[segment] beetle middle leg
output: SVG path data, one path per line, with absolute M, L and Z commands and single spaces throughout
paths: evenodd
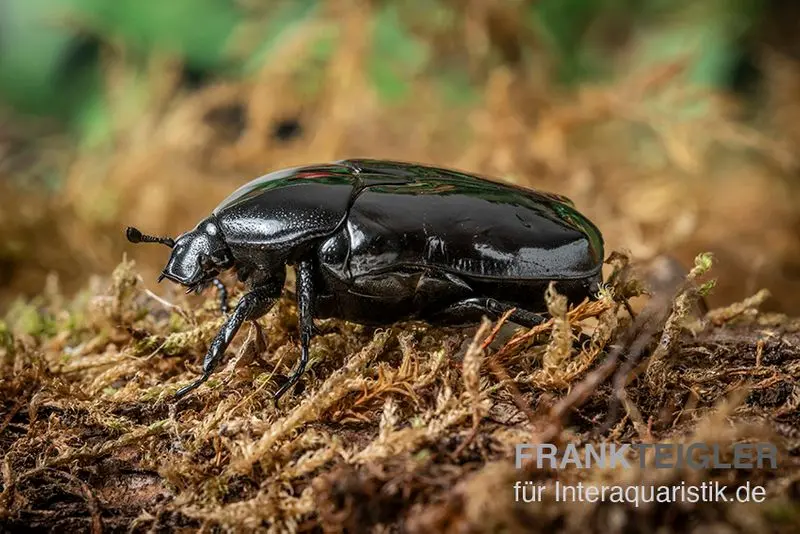
M 482 316 L 487 316 L 494 320 L 498 319 L 509 310 L 514 309 L 513 313 L 509 316 L 509 320 L 523 327 L 530 328 L 544 322 L 545 318 L 542 314 L 523 309 L 508 303 L 485 297 L 472 297 L 454 303 L 444 308 L 428 314 L 425 319 L 433 323 L 453 325 L 461 325 L 480 322 Z
M 254 320 L 268 312 L 278 299 L 273 288 L 265 287 L 259 287 L 244 295 L 213 340 L 206 354 L 203 365 L 203 374 L 200 378 L 178 390 L 175 394 L 176 398 L 181 398 L 207 381 L 221 359 L 226 349 L 244 322 L 248 320 Z
M 301 356 L 296 369 L 289 377 L 286 383 L 280 387 L 274 395 L 274 402 L 276 406 L 280 398 L 292 387 L 298 382 L 305 371 L 309 358 L 310 341 L 316 333 L 314 322 L 314 303 L 316 295 L 314 289 L 314 266 L 311 260 L 305 259 L 296 264 L 296 294 L 298 309 L 298 316 L 301 340 Z

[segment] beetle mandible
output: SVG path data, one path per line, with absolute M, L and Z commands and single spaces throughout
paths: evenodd
M 285 169 L 257 178 L 234 192 L 193 229 L 175 239 L 149 236 L 130 226 L 126 231 L 129 242 L 159 242 L 173 249 L 158 282 L 165 278 L 198 292 L 212 284 L 220 288 L 223 314 L 227 312 L 225 288 L 216 276 L 231 268 L 247 289 L 213 340 L 204 359 L 202 376 L 175 393 L 178 399 L 208 380 L 241 325 L 265 315 L 281 296 L 287 264 L 295 267 L 301 355 L 295 370 L 274 395 L 275 402 L 302 377 L 309 358 L 309 345 L 315 333 L 314 319 L 334 317 L 366 325 L 385 325 L 404 320 L 423 320 L 432 324 L 458 326 L 478 323 L 484 315 L 494 319 L 511 309 L 510 321 L 529 328 L 543 321 L 545 291 L 552 280 L 572 304 L 597 295 L 603 261 L 603 238 L 597 227 L 577 211 L 567 197 L 527 189 L 454 170 L 403 162 L 361 159 Z

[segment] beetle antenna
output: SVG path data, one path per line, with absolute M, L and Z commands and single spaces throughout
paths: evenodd
M 127 227 L 126 234 L 127 239 L 132 243 L 150 242 L 155 243 L 163 244 L 173 249 L 175 243 L 173 239 L 168 237 L 159 237 L 142 234 L 139 230 L 134 227 Z

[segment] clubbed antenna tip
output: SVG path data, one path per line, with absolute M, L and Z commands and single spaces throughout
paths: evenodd
M 133 227 L 127 227 L 126 232 L 126 236 L 129 242 L 134 243 L 140 243 L 142 240 L 142 233 L 137 229 Z
M 143 234 L 137 229 L 133 227 L 127 227 L 126 234 L 127 239 L 132 243 L 150 242 L 163 244 L 171 248 L 174 246 L 174 240 L 171 238 L 148 236 L 150 235 Z

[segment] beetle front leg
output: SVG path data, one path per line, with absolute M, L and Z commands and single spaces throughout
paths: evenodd
M 253 320 L 267 313 L 278 299 L 266 288 L 257 288 L 243 296 L 235 308 L 213 340 L 206 354 L 203 365 L 203 374 L 200 378 L 178 390 L 175 396 L 179 399 L 208 380 L 210 376 L 223 356 L 226 349 L 243 323 L 248 320 Z
M 286 383 L 278 389 L 273 398 L 276 407 L 280 398 L 292 387 L 298 382 L 305 371 L 309 358 L 309 351 L 310 341 L 316 333 L 314 322 L 314 312 L 313 305 L 315 300 L 314 283 L 314 266 L 311 260 L 306 259 L 299 262 L 296 266 L 296 288 L 298 311 L 298 315 L 301 343 L 301 356 L 297 368 L 289 377 Z

